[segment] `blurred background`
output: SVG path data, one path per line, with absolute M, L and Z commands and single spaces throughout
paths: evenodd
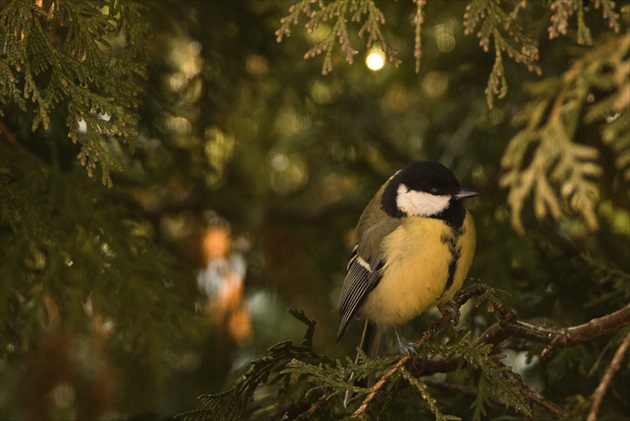
M 327 23 L 310 33 L 299 26 L 279 44 L 275 34 L 292 3 L 287 1 L 162 1 L 143 6 L 140 15 L 146 25 L 146 78 L 133 102 L 140 117 L 133 155 L 116 143 L 109 145 L 122 164 L 111 172 L 112 188 L 101 186 L 99 176 L 89 178 L 77 157 L 80 146 L 68 140 L 63 102 L 52 113 L 50 126 L 32 132 L 30 112 L 5 99 L 2 132 L 1 311 L 0 407 L 3 419 L 69 419 L 156 418 L 199 407 L 196 396 L 226 389 L 247 363 L 281 340 L 300 340 L 305 328 L 288 314 L 287 308 L 301 309 L 316 322 L 315 349 L 337 359 L 353 354 L 361 331 L 357 322 L 339 345 L 335 341 L 337 306 L 358 216 L 382 182 L 412 160 L 436 160 L 450 168 L 463 185 L 482 193 L 467 203 L 478 227 L 477 256 L 468 275 L 511 293 L 507 300 L 521 318 L 567 326 L 613 311 L 628 302 L 627 274 L 630 270 L 628 178 L 621 178 L 613 163 L 616 153 L 600 140 L 596 125 L 582 126 L 579 141 L 598 150 L 603 173 L 598 178 L 597 231 L 576 216 L 537 219 L 529 204 L 522 213 L 525 235 L 518 234 L 511 223 L 506 190 L 500 187 L 502 155 L 518 128 L 512 121 L 527 98 L 524 83 L 543 78 L 506 58 L 504 62 L 509 94 L 489 108 L 484 94 L 495 59 L 494 52 L 484 52 L 476 35 L 465 35 L 462 21 L 467 1 L 427 2 L 422 30 L 422 58 L 418 74 L 414 65 L 415 8 L 413 2 L 380 2 L 387 21 L 382 30 L 403 63 L 395 67 L 377 46 L 368 50 L 360 37 L 352 40 L 359 49 L 351 66 L 340 53 L 332 56 L 333 71 L 323 76 L 321 56 L 305 60 L 304 54 L 327 35 Z M 550 398 L 575 394 L 599 383 L 597 369 L 582 381 L 587 366 L 604 347 L 601 343 L 592 354 L 582 350 L 531 372 L 532 383 L 552 390 Z M 571 36 L 549 41 L 541 5 L 530 5 L 522 17 L 527 34 L 537 41 L 544 76 L 559 76 L 582 51 Z M 599 11 L 586 17 L 594 34 L 609 27 Z M 412 339 L 434 315 L 429 313 L 404 331 Z M 124 49 L 112 41 L 113 57 Z M 472 317 L 471 328 L 484 322 Z

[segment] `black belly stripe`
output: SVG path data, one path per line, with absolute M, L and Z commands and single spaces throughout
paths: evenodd
M 459 238 L 463 233 L 463 227 L 451 228 L 451 235 L 443 236 L 441 237 L 441 241 L 447 245 L 448 245 L 449 251 L 451 255 L 451 260 L 448 267 L 448 277 L 446 282 L 445 287 L 441 295 L 448 291 L 453 284 L 459 258 L 461 254 L 461 246 L 459 249 L 457 246 L 457 242 Z

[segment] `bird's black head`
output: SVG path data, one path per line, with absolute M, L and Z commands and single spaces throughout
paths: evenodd
M 465 216 L 465 210 L 460 199 L 477 195 L 476 193 L 462 188 L 452 172 L 441 164 L 436 162 L 425 161 L 411 163 L 400 170 L 389 179 L 383 192 L 381 202 L 383 210 L 392 217 L 416 216 L 443 219 L 451 226 L 460 226 Z

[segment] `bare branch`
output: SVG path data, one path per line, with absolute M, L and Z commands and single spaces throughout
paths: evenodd
M 532 324 L 512 318 L 504 321 L 498 322 L 488 328 L 480 337 L 482 342 L 496 345 L 510 337 L 517 337 L 537 342 L 549 344 L 540 355 L 545 359 L 555 347 L 570 347 L 582 343 L 591 341 L 600 337 L 612 334 L 630 323 L 630 303 L 622 309 L 580 325 L 562 329 Z
M 620 310 L 605 316 L 594 319 L 584 324 L 566 329 L 566 330 L 557 334 L 549 343 L 549 344 L 541 354 L 541 357 L 545 357 L 551 352 L 554 347 L 569 347 L 581 343 L 590 341 L 606 335 L 612 334 L 630 323 L 630 303 Z
M 305 413 L 308 417 L 313 417 L 317 410 L 325 404 L 333 395 L 330 393 L 326 393 L 320 397 L 317 401 L 313 403 L 310 407 Z
M 594 393 L 594 401 L 586 421 L 596 421 L 598 412 L 604 395 L 610 384 L 612 379 L 618 370 L 625 354 L 630 344 L 630 331 L 625 337 L 622 343 L 615 353 L 611 362 L 604 376 Z
M 414 53 L 414 57 L 416 61 L 415 66 L 415 70 L 418 74 L 420 70 L 420 61 L 422 54 L 422 49 L 421 28 L 424 21 L 424 15 L 423 8 L 426 4 L 426 0 L 416 0 L 416 4 L 417 8 L 415 19 L 415 36 Z

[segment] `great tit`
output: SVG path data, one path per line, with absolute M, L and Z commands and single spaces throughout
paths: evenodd
M 407 322 L 429 308 L 447 303 L 461 287 L 473 259 L 476 242 L 475 226 L 471 215 L 463 206 L 462 200 L 479 195 L 474 191 L 462 188 L 452 172 L 438 162 L 413 162 L 397 172 L 382 186 L 363 211 L 356 228 L 355 242 L 341 294 L 337 332 L 337 341 L 341 340 L 354 316 L 363 317 L 365 321 L 360 348 L 371 358 L 376 357 L 383 326 L 394 326 L 401 350 L 407 353 L 413 350 L 402 342 L 395 327 Z

